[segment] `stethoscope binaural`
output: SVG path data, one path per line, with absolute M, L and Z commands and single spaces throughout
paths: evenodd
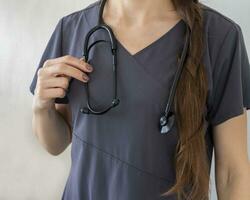
M 80 108 L 80 113 L 101 115 L 107 112 L 112 108 L 118 105 L 120 101 L 117 95 L 117 57 L 116 53 L 117 49 L 117 42 L 112 30 L 108 25 L 104 23 L 102 19 L 102 15 L 104 7 L 106 0 L 100 0 L 101 3 L 98 15 L 98 24 L 90 30 L 87 34 L 85 38 L 84 45 L 83 57 L 85 60 L 85 62 L 88 62 L 89 54 L 90 49 L 96 44 L 100 42 L 105 42 L 110 43 L 111 47 L 112 59 L 113 83 L 113 99 L 110 105 L 106 108 L 98 111 L 94 109 L 90 103 L 89 96 L 89 92 L 88 81 L 85 85 L 87 101 L 87 107 Z M 185 43 L 182 52 L 181 57 L 174 79 L 170 92 L 168 100 L 164 114 L 160 118 L 160 134 L 166 134 L 171 129 L 175 121 L 175 117 L 174 113 L 170 111 L 171 106 L 173 102 L 177 84 L 180 78 L 181 73 L 185 62 L 190 38 L 190 30 L 186 22 L 186 28 Z M 98 40 L 94 42 L 89 46 L 89 39 L 92 34 L 99 29 L 104 29 L 109 34 L 110 41 L 102 40 Z

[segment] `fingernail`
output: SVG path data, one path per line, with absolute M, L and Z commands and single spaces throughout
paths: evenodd
M 82 74 L 82 77 L 84 81 L 88 81 L 89 80 L 89 76 L 88 78 L 85 74 Z
M 93 67 L 91 65 L 87 64 L 87 66 L 86 66 L 89 71 L 92 71 L 93 69 Z

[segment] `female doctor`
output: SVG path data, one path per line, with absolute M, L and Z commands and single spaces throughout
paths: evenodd
M 61 199 L 74 200 L 178 200 L 182 199 L 203 200 L 209 199 L 209 180 L 213 146 L 215 151 L 216 188 L 219 200 L 249 200 L 250 171 L 247 150 L 247 121 L 246 108 L 250 109 L 250 68 L 241 28 L 237 23 L 217 11 L 194 0 L 110 0 L 102 1 L 98 0 L 84 8 L 61 18 L 58 23 L 46 47 L 30 86 L 30 91 L 34 94 L 33 109 L 33 131 L 46 150 L 53 155 L 61 154 L 72 142 L 71 151 L 72 164 Z M 87 58 L 82 55 L 87 33 L 102 21 L 112 29 L 116 41 L 117 67 L 117 96 L 119 103 L 104 114 L 83 113 L 88 101 L 95 110 L 101 110 L 112 101 L 114 87 L 112 66 L 112 56 L 109 43 L 98 43 L 89 50 Z M 167 132 L 161 133 L 159 122 L 172 93 L 174 98 L 169 111 L 175 115 L 169 119 L 172 124 Z M 89 38 L 91 42 L 102 39 L 109 40 L 108 34 L 103 29 L 96 32 Z M 175 93 L 170 92 L 182 60 L 183 66 Z M 181 56 L 187 46 L 185 63 Z M 189 40 L 185 41 L 189 31 Z

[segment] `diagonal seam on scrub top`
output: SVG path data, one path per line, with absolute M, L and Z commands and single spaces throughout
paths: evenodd
M 78 133 L 73 132 L 72 134 L 83 143 L 91 147 L 92 148 L 97 150 L 107 155 L 108 156 L 112 157 L 111 158 L 116 160 L 122 163 L 123 164 L 127 165 L 127 166 L 137 170 L 143 173 L 153 177 L 161 180 L 162 181 L 166 181 L 166 182 L 171 184 L 174 182 L 171 180 L 167 179 L 163 177 L 158 176 L 152 173 L 145 170 L 143 170 L 135 166 L 130 163 L 126 162 L 127 161 L 122 160 L 114 155 L 109 153 L 102 149 L 84 140 L 80 137 L 76 134 Z

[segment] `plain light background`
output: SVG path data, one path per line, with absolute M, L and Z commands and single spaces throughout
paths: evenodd
M 45 0 L 41 1 L 37 0 L 0 0 L 0 101 L 1 105 L 0 110 L 0 200 L 55 200 L 60 199 L 67 179 L 71 163 L 70 154 L 71 145 L 60 156 L 53 156 L 47 153 L 40 144 L 32 132 L 31 127 L 31 122 L 32 112 L 31 108 L 32 102 L 32 96 L 28 89 L 40 58 L 47 42 L 56 24 L 61 17 L 83 8 L 95 1 L 83 0 Z M 231 0 L 203 0 L 202 2 L 218 10 L 238 23 L 242 29 L 248 51 L 250 53 L 250 27 L 246 24 L 250 18 L 249 10 L 250 8 L 250 2 L 246 0 L 235 1 Z M 211 180 L 212 200 L 217 200 L 216 195 L 214 179 L 214 160 L 212 166 Z

